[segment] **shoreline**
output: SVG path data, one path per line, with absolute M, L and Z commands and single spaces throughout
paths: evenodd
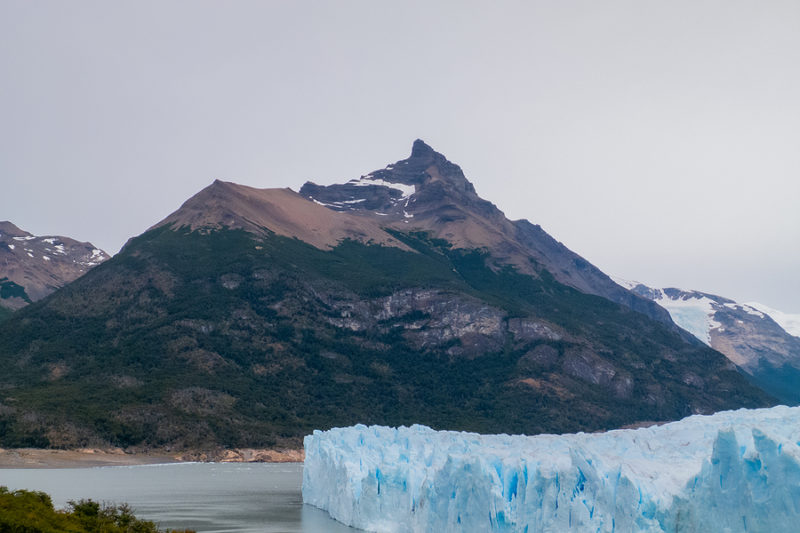
M 44 469 L 67 468 L 86 468 L 108 466 L 131 466 L 193 462 L 267 462 L 271 463 L 302 462 L 304 458 L 304 450 L 241 449 L 206 451 L 192 451 L 173 453 L 161 451 L 147 452 L 127 452 L 121 449 L 100 449 L 88 448 L 68 450 L 27 448 L 11 449 L 0 448 L 0 469 Z

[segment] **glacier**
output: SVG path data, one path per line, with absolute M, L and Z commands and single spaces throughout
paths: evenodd
M 434 430 L 420 425 L 395 428 L 361 425 L 316 432 L 306 437 L 302 492 L 304 502 L 327 511 L 336 520 L 363 530 L 377 532 L 566 532 L 787 532 L 800 530 L 800 407 L 777 407 L 766 409 L 727 411 L 708 416 L 697 415 L 664 425 L 591 434 L 521 436 L 489 435 Z

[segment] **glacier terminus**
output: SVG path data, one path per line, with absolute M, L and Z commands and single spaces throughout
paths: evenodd
M 393 428 L 361 425 L 315 432 L 304 439 L 306 455 L 303 478 L 303 501 L 327 511 L 333 518 L 348 525 L 372 532 L 590 532 L 787 532 L 800 530 L 800 409 L 781 406 L 768 409 L 727 411 L 708 416 L 697 415 L 665 425 L 592 434 L 517 436 L 436 431 L 423 426 Z

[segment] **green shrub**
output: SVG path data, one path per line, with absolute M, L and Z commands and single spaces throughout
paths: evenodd
M 162 533 L 153 522 L 136 518 L 128 505 L 102 505 L 91 500 L 70 501 L 68 510 L 55 510 L 50 496 L 44 492 L 23 490 L 11 491 L 6 487 L 0 486 L 0 533 Z M 195 533 L 185 529 L 183 533 Z

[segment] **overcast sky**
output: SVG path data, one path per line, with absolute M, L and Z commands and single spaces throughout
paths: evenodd
M 745 301 L 755 300 L 791 313 L 800 311 L 800 1 L 522 1 L 518 2 L 402 1 L 113 2 L 0 0 L 0 216 L 35 234 L 59 234 L 90 241 L 112 253 L 217 178 L 257 187 L 300 187 L 306 179 L 326 184 L 353 178 L 408 156 L 414 138 L 421 138 L 461 166 L 481 196 L 495 203 L 512 219 L 527 218 L 608 273 L 658 286 L 693 288 Z

